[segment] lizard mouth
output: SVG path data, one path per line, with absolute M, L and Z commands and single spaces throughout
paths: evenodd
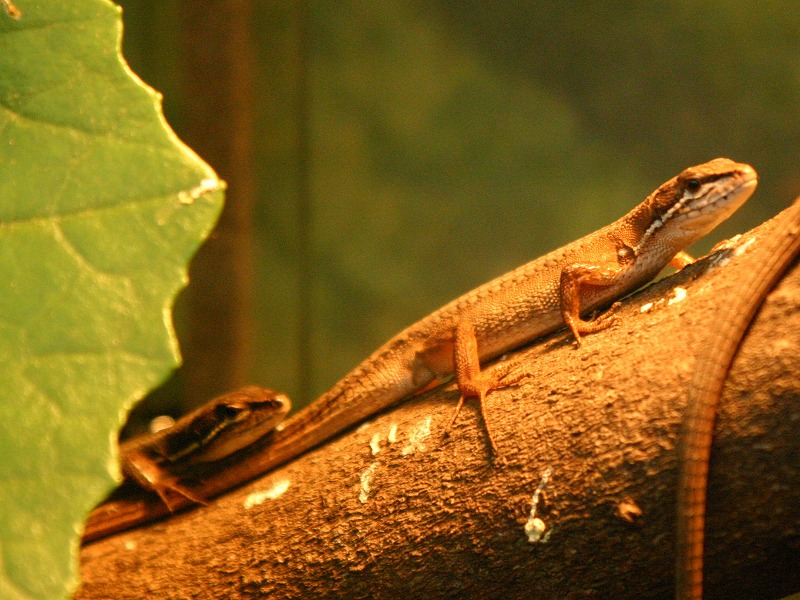
M 676 216 L 680 218 L 697 218 L 710 209 L 716 210 L 727 204 L 731 205 L 725 218 L 738 208 L 751 196 L 758 184 L 758 176 L 754 169 L 748 165 L 742 165 L 734 177 L 729 176 L 729 181 L 723 186 L 709 188 L 704 194 L 686 199 L 686 203 L 679 203 L 673 208 L 678 208 Z
M 704 236 L 729 217 L 753 194 L 758 182 L 757 173 L 751 166 L 723 159 L 718 159 L 707 164 L 709 165 L 722 160 L 726 161 L 728 168 L 721 172 L 703 177 L 702 172 L 695 175 L 691 172 L 672 184 L 681 188 L 680 197 L 662 214 L 654 216 L 635 250 L 639 252 L 652 238 L 658 231 L 685 247 Z M 688 188 L 692 181 L 696 189 L 692 192 Z
M 664 226 L 675 226 L 685 233 L 697 237 L 703 236 L 729 217 L 750 198 L 758 184 L 758 176 L 753 168 L 745 164 L 738 164 L 736 170 L 706 182 L 715 184 L 707 187 L 702 193 L 692 196 L 686 196 L 669 209 L 661 219 Z

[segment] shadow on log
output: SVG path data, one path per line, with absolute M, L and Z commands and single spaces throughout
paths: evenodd
M 738 273 L 759 261 L 759 237 L 770 235 L 770 221 L 699 262 L 624 301 L 618 326 L 587 336 L 579 350 L 563 330 L 507 357 L 531 374 L 518 385 L 490 393 L 487 410 L 501 455 L 493 459 L 475 404 L 466 406 L 448 439 L 441 436 L 459 396 L 453 382 L 405 402 L 294 461 L 197 509 L 87 545 L 81 552 L 83 585 L 76 598 L 399 598 L 672 598 L 677 468 L 676 441 L 697 354 L 714 324 L 718 308 L 737 292 Z M 800 270 L 795 266 L 772 292 L 754 322 L 733 365 L 722 400 L 711 463 L 706 550 L 706 598 L 778 599 L 800 589 Z M 525 529 L 531 513 L 533 495 L 547 470 L 551 473 L 536 504 L 540 541 L 531 543 Z

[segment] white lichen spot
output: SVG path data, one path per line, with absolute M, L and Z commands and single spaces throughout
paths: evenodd
M 748 249 L 755 241 L 756 237 L 750 237 L 744 242 L 736 248 L 735 253 L 738 256 L 745 253 Z
M 546 543 L 550 536 L 546 523 L 541 519 L 536 516 L 537 509 L 543 493 L 544 489 L 553 473 L 552 467 L 549 467 L 541 473 L 541 478 L 540 482 L 532 496 L 531 503 L 531 509 L 529 518 L 524 527 L 524 531 L 528 539 L 529 543 Z
M 387 438 L 387 442 L 390 444 L 396 443 L 397 439 L 398 425 L 394 422 L 390 427 L 389 432 Z
M 668 300 L 668 305 L 672 305 L 678 303 L 682 301 L 686 298 L 687 294 L 687 290 L 685 288 L 678 286 L 673 289 L 673 297 Z
M 403 456 L 408 455 L 417 451 L 426 451 L 426 446 L 425 441 L 431 434 L 431 417 L 428 417 L 411 430 L 409 434 L 409 443 L 405 446 L 403 448 L 401 452 Z
M 714 245 L 709 254 L 708 259 L 711 265 L 716 268 L 724 266 L 734 257 L 746 252 L 747 248 L 753 243 L 754 239 L 752 237 L 740 245 L 737 245 L 742 236 L 739 234 L 729 239 L 724 240 Z
M 376 467 L 378 463 L 373 461 L 369 466 L 361 475 L 360 480 L 360 485 L 359 502 L 363 504 L 367 503 L 371 488 L 372 478 Z
M 381 437 L 380 433 L 375 433 L 372 437 L 370 441 L 370 451 L 373 456 L 377 455 L 381 449 L 380 447 Z
M 709 255 L 713 255 L 718 253 L 722 250 L 726 250 L 734 248 L 741 238 L 743 234 L 736 234 L 730 238 L 722 240 L 714 245 L 710 250 Z M 725 252 L 720 254 L 726 254 Z
M 268 500 L 274 500 L 280 497 L 289 489 L 291 482 L 287 479 L 283 479 L 276 482 L 270 489 L 249 494 L 244 501 L 244 508 L 248 510 Z
M 524 529 L 530 543 L 537 543 L 542 541 L 546 528 L 545 522 L 536 517 L 528 520 L 525 525 Z
M 603 365 L 599 365 L 595 371 L 594 378 L 594 380 L 598 381 L 602 381 L 604 377 L 604 367 Z
M 640 307 L 640 312 L 643 313 L 650 311 L 653 308 L 654 304 L 653 302 L 649 302 L 644 304 Z

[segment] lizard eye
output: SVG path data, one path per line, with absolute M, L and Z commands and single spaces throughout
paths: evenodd
M 233 422 L 241 419 L 243 414 L 248 410 L 242 406 L 231 404 L 219 404 L 214 410 L 216 418 L 221 422 Z
M 700 189 L 701 183 L 698 179 L 692 178 L 687 180 L 685 185 L 687 190 L 694 193 Z

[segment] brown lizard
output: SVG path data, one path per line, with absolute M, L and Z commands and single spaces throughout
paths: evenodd
M 740 344 L 751 322 L 767 295 L 800 251 L 800 198 L 793 205 L 776 218 L 781 220 L 778 226 L 762 243 L 757 262 L 744 270 L 735 295 L 725 297 L 715 318 L 715 326 L 698 357 L 689 394 L 680 445 L 680 471 L 678 488 L 675 568 L 677 600 L 701 600 L 703 585 L 703 555 L 706 496 L 710 455 L 716 414 L 726 377 Z
M 141 519 L 146 513 L 156 517 L 190 504 L 204 504 L 209 497 L 192 489 L 190 482 L 210 468 L 223 468 L 227 461 L 240 459 L 239 453 L 251 451 L 264 441 L 290 410 L 291 403 L 285 395 L 257 386 L 247 386 L 218 397 L 184 416 L 169 427 L 150 434 L 138 436 L 120 444 L 119 450 L 121 470 L 126 480 L 158 495 L 159 501 L 147 498 L 119 499 L 111 498 L 93 511 L 84 531 L 84 542 L 106 535 L 113 522 L 123 529 L 122 523 L 136 515 Z
M 668 263 L 683 267 L 690 260 L 682 250 L 708 233 L 748 199 L 757 185 L 757 173 L 748 165 L 721 158 L 687 169 L 660 186 L 632 211 L 611 224 L 520 267 L 456 299 L 393 337 L 307 408 L 300 411 L 272 432 L 268 443 L 191 488 L 190 494 L 209 499 L 280 465 L 368 417 L 455 372 L 461 395 L 459 407 L 466 397 L 478 397 L 485 416 L 484 397 L 492 389 L 507 383 L 508 368 L 481 371 L 480 364 L 566 325 L 580 346 L 581 335 L 606 328 L 615 320 L 609 313 L 594 321 L 584 321 L 581 316 L 609 304 L 650 281 Z M 103 504 L 91 514 L 84 540 L 94 539 L 163 516 L 167 511 L 162 503 L 139 500 L 125 504 Z M 175 509 L 192 503 L 183 495 L 172 500 Z
M 181 475 L 186 472 L 190 475 L 202 465 L 218 462 L 253 444 L 270 432 L 284 419 L 292 406 L 286 396 L 258 386 L 248 386 L 218 397 L 186 415 L 169 427 L 149 435 L 139 436 L 120 445 L 121 467 L 125 477 L 136 482 L 139 486 L 157 493 L 168 508 L 172 511 L 171 491 L 195 503 L 204 503 L 205 499 L 196 495 L 182 484 Z

